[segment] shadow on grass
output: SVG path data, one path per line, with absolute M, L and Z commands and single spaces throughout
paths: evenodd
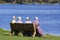
M 8 33 L 6 33 L 1 35 L 5 36 L 10 36 L 10 34 Z
M 4 36 L 15 36 L 17 35 L 12 35 L 8 33 L 4 33 L 4 34 L 1 35 Z M 23 36 L 21 34 L 17 36 Z

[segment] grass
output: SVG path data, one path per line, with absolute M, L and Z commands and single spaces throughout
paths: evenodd
M 58 36 L 46 35 L 46 37 L 42 38 L 44 37 L 26 37 L 28 36 L 24 37 L 19 35 L 20 36 L 12 36 L 8 35 L 10 34 L 10 31 L 5 31 L 2 29 L 0 29 L 0 40 L 60 40 L 60 37 Z

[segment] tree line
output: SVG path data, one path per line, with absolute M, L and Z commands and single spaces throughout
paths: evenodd
M 60 3 L 60 0 L 0 0 L 0 3 L 14 3 L 25 4 L 35 4 L 46 3 Z

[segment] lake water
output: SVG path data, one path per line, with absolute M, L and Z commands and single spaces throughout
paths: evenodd
M 22 17 L 22 21 L 25 22 L 26 21 L 26 17 L 30 17 L 30 19 L 33 23 L 34 20 L 34 17 L 37 16 L 38 16 L 40 22 L 40 26 L 42 29 L 44 33 L 53 34 L 60 34 L 60 5 L 54 4 L 28 4 L 30 5 L 26 4 L 21 4 L 23 5 L 15 4 L 0 4 L 0 28 L 7 29 L 5 30 L 10 30 L 10 24 L 9 23 L 11 22 L 12 18 L 12 16 L 16 16 L 18 19 L 18 16 Z M 16 21 L 17 21 L 17 20 L 16 19 Z

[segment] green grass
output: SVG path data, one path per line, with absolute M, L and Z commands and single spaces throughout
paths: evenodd
M 10 36 L 9 33 L 10 35 L 10 31 L 5 31 L 1 29 L 0 30 L 0 40 L 60 40 L 60 37 L 58 36 L 46 35 L 46 37 L 42 38 L 44 37 L 26 37 L 28 36 L 24 37 L 19 35 L 20 36 Z

